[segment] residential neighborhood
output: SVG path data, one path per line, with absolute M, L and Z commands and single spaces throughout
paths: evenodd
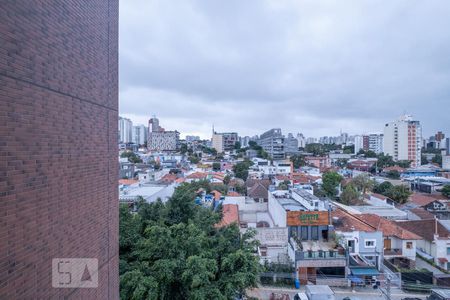
M 123 142 L 119 146 L 120 159 L 119 199 L 133 211 L 139 201 L 152 202 L 169 200 L 177 187 L 194 183 L 207 184 L 207 189 L 202 188 L 197 191 L 196 204 L 214 211 L 220 211 L 222 218 L 216 227 L 237 226 L 242 236 L 254 232 L 254 239 L 258 242 L 254 252 L 264 269 L 260 280 L 277 285 L 277 278 L 265 279 L 264 274 L 273 274 L 281 266 L 292 285 L 325 285 L 338 288 L 379 287 L 381 291 L 387 287 L 410 291 L 425 289 L 430 291 L 432 283 L 450 287 L 450 170 L 438 162 L 449 155 L 448 143 L 432 142 L 443 133 L 425 140 L 418 134 L 421 124 L 410 116 L 403 116 L 397 120 L 386 125 L 382 134 L 353 136 L 343 133 L 339 136 L 318 138 L 321 142 L 310 143 L 311 139 L 300 141 L 291 134 L 284 136 L 280 128 L 268 130 L 259 136 L 241 137 L 236 132 L 218 133 L 213 128 L 211 140 L 181 140 L 178 135 L 166 135 L 167 139 L 176 139 L 167 143 L 158 136 L 158 144 L 175 146 L 156 149 L 152 145 L 155 132 L 163 132 L 156 117 L 149 119 L 148 140 L 143 144 L 133 143 L 137 137 L 127 141 L 126 130 L 119 133 Z

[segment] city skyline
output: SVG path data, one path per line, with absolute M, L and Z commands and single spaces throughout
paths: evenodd
M 188 1 L 178 5 L 176 10 L 168 3 L 158 1 L 136 3 L 122 2 L 120 52 L 121 73 L 120 114 L 144 124 L 153 113 L 165 120 L 168 128 L 180 128 L 183 134 L 194 134 L 209 137 L 212 123 L 220 132 L 231 128 L 243 135 L 250 135 L 279 126 L 286 132 L 302 132 L 308 136 L 335 135 L 341 130 L 348 132 L 381 132 L 384 124 L 406 112 L 423 123 L 424 137 L 439 131 L 450 132 L 444 107 L 449 98 L 450 84 L 449 57 L 450 39 L 444 28 L 450 27 L 450 7 L 443 2 L 426 3 L 405 1 L 370 3 L 362 1 L 344 4 L 319 1 L 282 2 L 267 1 L 249 2 L 235 10 L 237 2 L 232 1 L 216 5 L 195 1 Z

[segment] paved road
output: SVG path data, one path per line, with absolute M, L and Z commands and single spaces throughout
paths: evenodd
M 361 288 L 353 292 L 349 289 L 341 289 L 333 288 L 336 295 L 336 300 L 341 300 L 346 297 L 350 297 L 351 300 L 363 300 L 386 299 L 379 290 L 375 290 L 368 288 Z M 248 296 L 255 297 L 262 300 L 269 300 L 272 293 L 279 293 L 288 294 L 291 300 L 293 296 L 300 291 L 304 292 L 304 286 L 299 290 L 283 288 L 260 287 L 250 291 L 248 291 Z M 391 293 L 391 300 L 400 300 L 406 297 L 416 297 L 420 299 L 427 299 L 423 294 L 407 294 L 398 289 L 393 289 Z

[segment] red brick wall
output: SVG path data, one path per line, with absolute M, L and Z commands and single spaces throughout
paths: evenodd
M 61 298 L 84 299 L 118 299 L 119 288 L 118 269 L 117 117 L 118 111 L 118 0 L 1 0 L 0 5 L 0 299 L 40 299 Z M 62 257 L 99 258 L 99 287 L 95 289 L 56 289 L 51 287 L 51 259 Z

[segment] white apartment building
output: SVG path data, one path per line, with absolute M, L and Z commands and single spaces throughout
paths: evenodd
M 133 126 L 132 139 L 133 143 L 140 145 L 144 145 L 147 141 L 148 132 L 148 128 L 146 126 L 142 125 L 136 125 L 138 126 Z
M 377 154 L 379 154 L 383 152 L 383 138 L 384 138 L 383 134 L 369 134 L 368 137 L 368 148 L 369 150 L 374 152 Z
M 126 118 L 120 117 L 119 118 L 118 122 L 119 136 L 119 143 L 131 143 L 132 141 L 132 135 L 133 125 L 131 120 Z
M 422 131 L 420 122 L 412 119 L 412 116 L 408 115 L 404 115 L 397 120 L 386 124 L 384 128 L 383 148 L 383 152 L 393 157 L 394 161 L 403 160 L 408 160 L 412 161 L 411 166 L 414 167 L 419 167 L 421 164 L 421 153 Z

